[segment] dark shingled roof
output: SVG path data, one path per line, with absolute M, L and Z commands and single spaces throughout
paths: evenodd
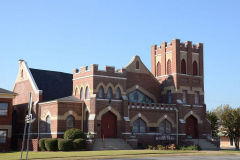
M 65 101 L 66 103 L 66 101 L 73 102 L 83 102 L 83 101 L 73 96 L 67 96 L 69 97 L 65 97 L 58 99 L 56 99 L 56 101 L 61 102 L 61 101 Z
M 38 86 L 38 89 L 43 91 L 43 95 L 42 100 L 44 102 L 46 101 L 58 99 L 64 97 L 71 96 L 72 94 L 73 85 L 72 81 L 73 75 L 68 73 L 58 72 L 54 71 L 42 70 L 37 69 L 29 68 L 35 81 L 37 86 Z
M 12 92 L 8 90 L 6 90 L 2 88 L 0 88 L 0 93 L 9 94 L 13 94 L 17 95 L 17 93 Z

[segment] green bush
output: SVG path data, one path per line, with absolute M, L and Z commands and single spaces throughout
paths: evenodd
M 46 139 L 45 142 L 45 146 L 47 151 L 57 151 L 58 149 L 58 141 L 55 137 L 54 139 Z
M 46 151 L 45 144 L 45 142 L 46 138 L 39 139 L 39 140 L 38 144 L 39 142 L 39 147 L 41 150 L 42 151 Z
M 69 151 L 73 150 L 73 141 L 70 139 L 58 139 L 58 150 L 63 151 Z
M 78 150 L 86 149 L 86 141 L 84 139 L 80 138 L 79 139 L 75 139 L 74 142 L 74 147 L 77 151 Z
M 74 128 L 67 130 L 64 134 L 64 139 L 70 139 L 74 140 L 80 138 L 84 138 L 84 133 L 79 129 Z
M 157 147 L 158 150 L 167 150 L 167 146 L 159 145 Z
M 181 146 L 180 149 L 181 150 L 201 150 L 200 146 L 196 145 L 183 145 L 185 146 Z

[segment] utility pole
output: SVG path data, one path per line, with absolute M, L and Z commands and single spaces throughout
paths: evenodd
M 32 119 L 31 109 L 32 111 L 32 92 L 30 92 L 29 102 L 28 107 L 28 115 L 26 115 L 25 119 L 25 123 L 24 132 L 22 144 L 21 155 L 21 160 L 22 160 L 22 156 L 24 147 L 25 139 L 27 124 L 29 125 L 28 128 L 27 135 L 28 139 L 27 143 L 26 156 L 26 160 L 28 160 L 28 154 L 29 146 L 30 132 L 31 124 L 35 119 L 36 118 Z

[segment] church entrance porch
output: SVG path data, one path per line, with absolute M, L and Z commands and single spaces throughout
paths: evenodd
M 104 134 L 104 138 L 115 138 L 117 133 L 117 119 L 116 115 L 115 115 L 111 112 L 110 111 L 106 112 L 106 113 L 102 115 L 101 124 L 101 136 L 102 138 Z
M 190 116 L 186 119 L 186 134 L 187 136 L 191 135 L 193 139 L 195 139 L 199 137 L 198 132 L 198 126 L 197 119 L 192 115 Z

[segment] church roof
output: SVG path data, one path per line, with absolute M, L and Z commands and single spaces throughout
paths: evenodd
M 58 99 L 56 99 L 56 101 L 61 102 L 83 102 L 83 101 L 73 96 L 67 96 L 69 97 L 65 97 Z
M 35 80 L 38 89 L 43 91 L 43 95 L 42 100 L 43 102 L 58 99 L 64 97 L 71 96 L 72 94 L 73 83 L 72 82 L 73 75 L 72 74 L 54 71 L 42 70 L 37 69 L 29 68 L 34 80 Z
M 18 94 L 11 91 L 1 88 L 0 89 L 0 94 L 12 94 L 16 95 Z

